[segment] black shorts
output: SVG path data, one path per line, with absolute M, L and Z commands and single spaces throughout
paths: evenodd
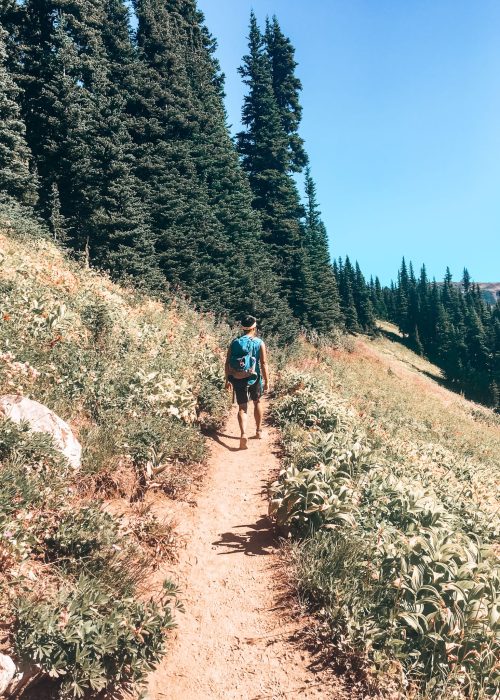
M 258 401 L 262 395 L 262 381 L 259 379 L 254 383 L 249 386 L 247 378 L 241 379 L 237 379 L 229 376 L 229 380 L 233 386 L 235 393 L 238 405 L 248 404 L 249 400 Z

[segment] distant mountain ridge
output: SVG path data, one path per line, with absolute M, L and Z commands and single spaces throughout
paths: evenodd
M 500 298 L 500 282 L 491 282 L 489 283 L 478 283 L 481 290 L 484 298 L 487 303 L 494 304 L 496 300 Z

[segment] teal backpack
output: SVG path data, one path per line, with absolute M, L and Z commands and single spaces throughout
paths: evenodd
M 250 336 L 243 336 L 233 340 L 230 347 L 230 354 L 229 363 L 231 371 L 231 375 L 236 379 L 253 378 L 257 378 L 256 365 L 256 357 L 254 353 L 256 349 L 256 344 Z

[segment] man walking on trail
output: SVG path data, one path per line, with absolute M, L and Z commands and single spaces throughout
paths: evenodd
M 228 350 L 225 366 L 226 388 L 233 387 L 238 405 L 238 420 L 241 433 L 240 442 L 240 449 L 247 449 L 248 445 L 247 429 L 247 415 L 249 399 L 254 402 L 254 415 L 256 426 L 256 440 L 262 437 L 261 425 L 263 414 L 260 400 L 262 395 L 269 387 L 266 344 L 257 336 L 257 319 L 252 316 L 245 316 L 242 320 L 242 335 L 232 341 Z

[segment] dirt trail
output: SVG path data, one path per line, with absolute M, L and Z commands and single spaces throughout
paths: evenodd
M 261 441 L 249 439 L 249 450 L 238 451 L 236 411 L 234 407 L 227 428 L 214 440 L 207 477 L 197 496 L 197 505 L 183 515 L 178 531 L 187 544 L 172 575 L 182 589 L 186 612 L 178 617 L 179 626 L 170 641 L 170 649 L 163 663 L 151 677 L 148 690 L 149 700 L 207 700 L 212 699 L 239 700 L 337 698 L 327 679 L 308 669 L 312 658 L 289 639 L 295 625 L 280 606 L 276 571 L 278 560 L 277 546 L 265 516 L 267 507 L 262 490 L 268 478 L 276 472 L 278 461 L 273 452 L 274 435 L 271 430 Z

